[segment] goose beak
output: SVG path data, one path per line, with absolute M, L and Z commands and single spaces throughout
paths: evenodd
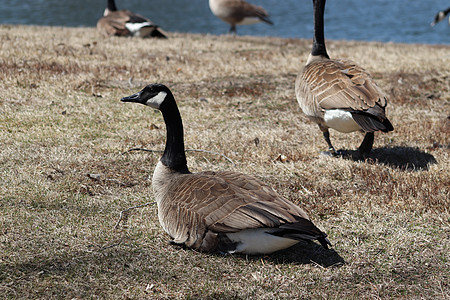
M 120 100 L 123 102 L 134 102 L 144 104 L 144 102 L 142 98 L 141 97 L 141 91 L 130 96 L 124 97 Z

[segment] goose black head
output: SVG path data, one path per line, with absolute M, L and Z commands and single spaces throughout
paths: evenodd
M 173 97 L 169 89 L 165 85 L 159 84 L 150 84 L 143 89 L 139 92 L 130 96 L 121 98 L 121 102 L 134 102 L 143 104 L 151 107 L 156 109 L 160 109 L 162 105 L 167 98 Z

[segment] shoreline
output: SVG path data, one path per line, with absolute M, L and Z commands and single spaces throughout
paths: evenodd
M 397 42 L 391 41 L 361 40 L 350 40 L 341 39 L 343 40 L 330 39 L 326 39 L 326 41 L 337 42 L 373 43 L 407 45 L 414 46 L 412 45 L 427 46 L 450 47 L 450 44 L 446 44 L 432 43 L 429 44 L 425 43 L 417 43 Z M 0 24 L 0 27 L 15 27 L 13 26 L 22 27 L 27 27 L 50 28 L 56 28 L 79 29 L 83 29 L 96 30 L 96 26 L 78 26 L 74 27 L 70 26 L 48 25 L 17 24 Z M 253 35 L 238 35 L 238 37 L 251 37 L 264 39 L 265 38 L 275 39 L 296 40 L 312 40 L 312 35 L 311 38 L 291 37 L 265 36 Z M 224 36 L 228 36 L 228 34 L 223 34 L 219 35 L 208 33 L 179 32 L 168 32 L 170 36 L 192 35 L 193 36 L 213 36 L 217 37 Z

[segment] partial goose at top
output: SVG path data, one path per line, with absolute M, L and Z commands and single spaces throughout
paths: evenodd
M 326 234 L 321 231 L 310 221 L 308 216 L 301 208 L 280 196 L 270 187 L 254 177 L 231 171 L 209 171 L 192 173 L 188 170 L 184 147 L 183 129 L 182 120 L 175 100 L 171 92 L 166 86 L 152 83 L 136 94 L 121 99 L 121 101 L 141 103 L 161 111 L 166 125 L 167 136 L 164 152 L 154 171 L 152 185 L 158 208 L 158 215 L 161 226 L 173 238 L 173 243 L 206 252 L 238 253 L 247 254 L 268 254 L 291 246 L 301 241 L 318 240 L 324 248 L 328 248 L 329 242 Z
M 450 14 L 450 7 L 445 10 L 441 11 L 440 11 L 436 14 L 433 21 L 433 22 L 429 25 L 434 26 L 438 23 L 442 21 L 446 16 Z M 450 26 L 450 15 L 448 22 Z
M 97 21 L 97 29 L 103 36 L 134 36 L 144 38 L 148 37 L 167 38 L 166 34 L 156 25 L 154 24 L 148 19 L 138 14 L 136 14 L 128 10 L 117 10 L 114 0 L 108 0 L 107 7 L 104 12 L 104 16 Z
M 303 112 L 312 120 L 317 123 L 329 148 L 329 154 L 335 156 L 344 153 L 341 151 L 337 152 L 330 141 L 329 128 L 346 133 L 357 131 L 365 131 L 365 137 L 359 148 L 359 154 L 363 157 L 370 153 L 373 145 L 375 131 L 389 132 L 393 130 L 393 126 L 385 115 L 385 108 L 387 104 L 387 96 L 376 84 L 368 72 L 350 60 L 330 59 L 326 51 L 324 33 L 324 18 L 325 0 L 313 0 L 314 12 L 314 34 L 312 50 L 305 66 L 298 76 L 295 83 L 295 89 L 297 100 Z
M 209 0 L 209 6 L 212 13 L 223 21 L 230 24 L 229 33 L 236 33 L 236 25 L 245 25 L 254 24 L 260 22 L 264 22 L 268 24 L 273 25 L 266 10 L 260 6 L 254 5 L 242 0 Z

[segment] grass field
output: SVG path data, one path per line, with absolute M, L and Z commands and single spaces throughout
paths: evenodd
M 373 154 L 365 161 L 329 158 L 318 154 L 327 148 L 319 129 L 302 114 L 295 99 L 294 82 L 308 55 L 311 41 L 292 39 L 173 34 L 166 40 L 143 40 L 127 38 L 103 38 L 92 28 L 0 26 L 0 298 L 175 298 L 230 299 L 359 298 L 450 299 L 450 137 L 450 46 L 438 46 L 332 41 L 327 42 L 330 56 L 351 59 L 367 69 L 390 97 L 387 113 L 395 128 L 394 132 L 376 135 Z M 161 114 L 143 106 L 120 103 L 120 99 L 153 82 L 164 83 L 172 89 L 183 117 L 186 148 L 213 151 L 187 153 L 190 170 L 232 170 L 252 174 L 273 186 L 278 192 L 304 208 L 318 227 L 328 233 L 334 249 L 326 251 L 317 245 L 301 244 L 269 256 L 209 255 L 168 245 L 169 238 L 158 225 L 156 206 L 151 204 L 130 210 L 119 220 L 120 211 L 153 201 L 150 176 L 161 154 L 141 151 L 126 151 L 132 148 L 162 150 L 166 137 Z M 337 148 L 356 149 L 363 138 L 359 133 L 345 135 L 332 131 L 331 138 Z

